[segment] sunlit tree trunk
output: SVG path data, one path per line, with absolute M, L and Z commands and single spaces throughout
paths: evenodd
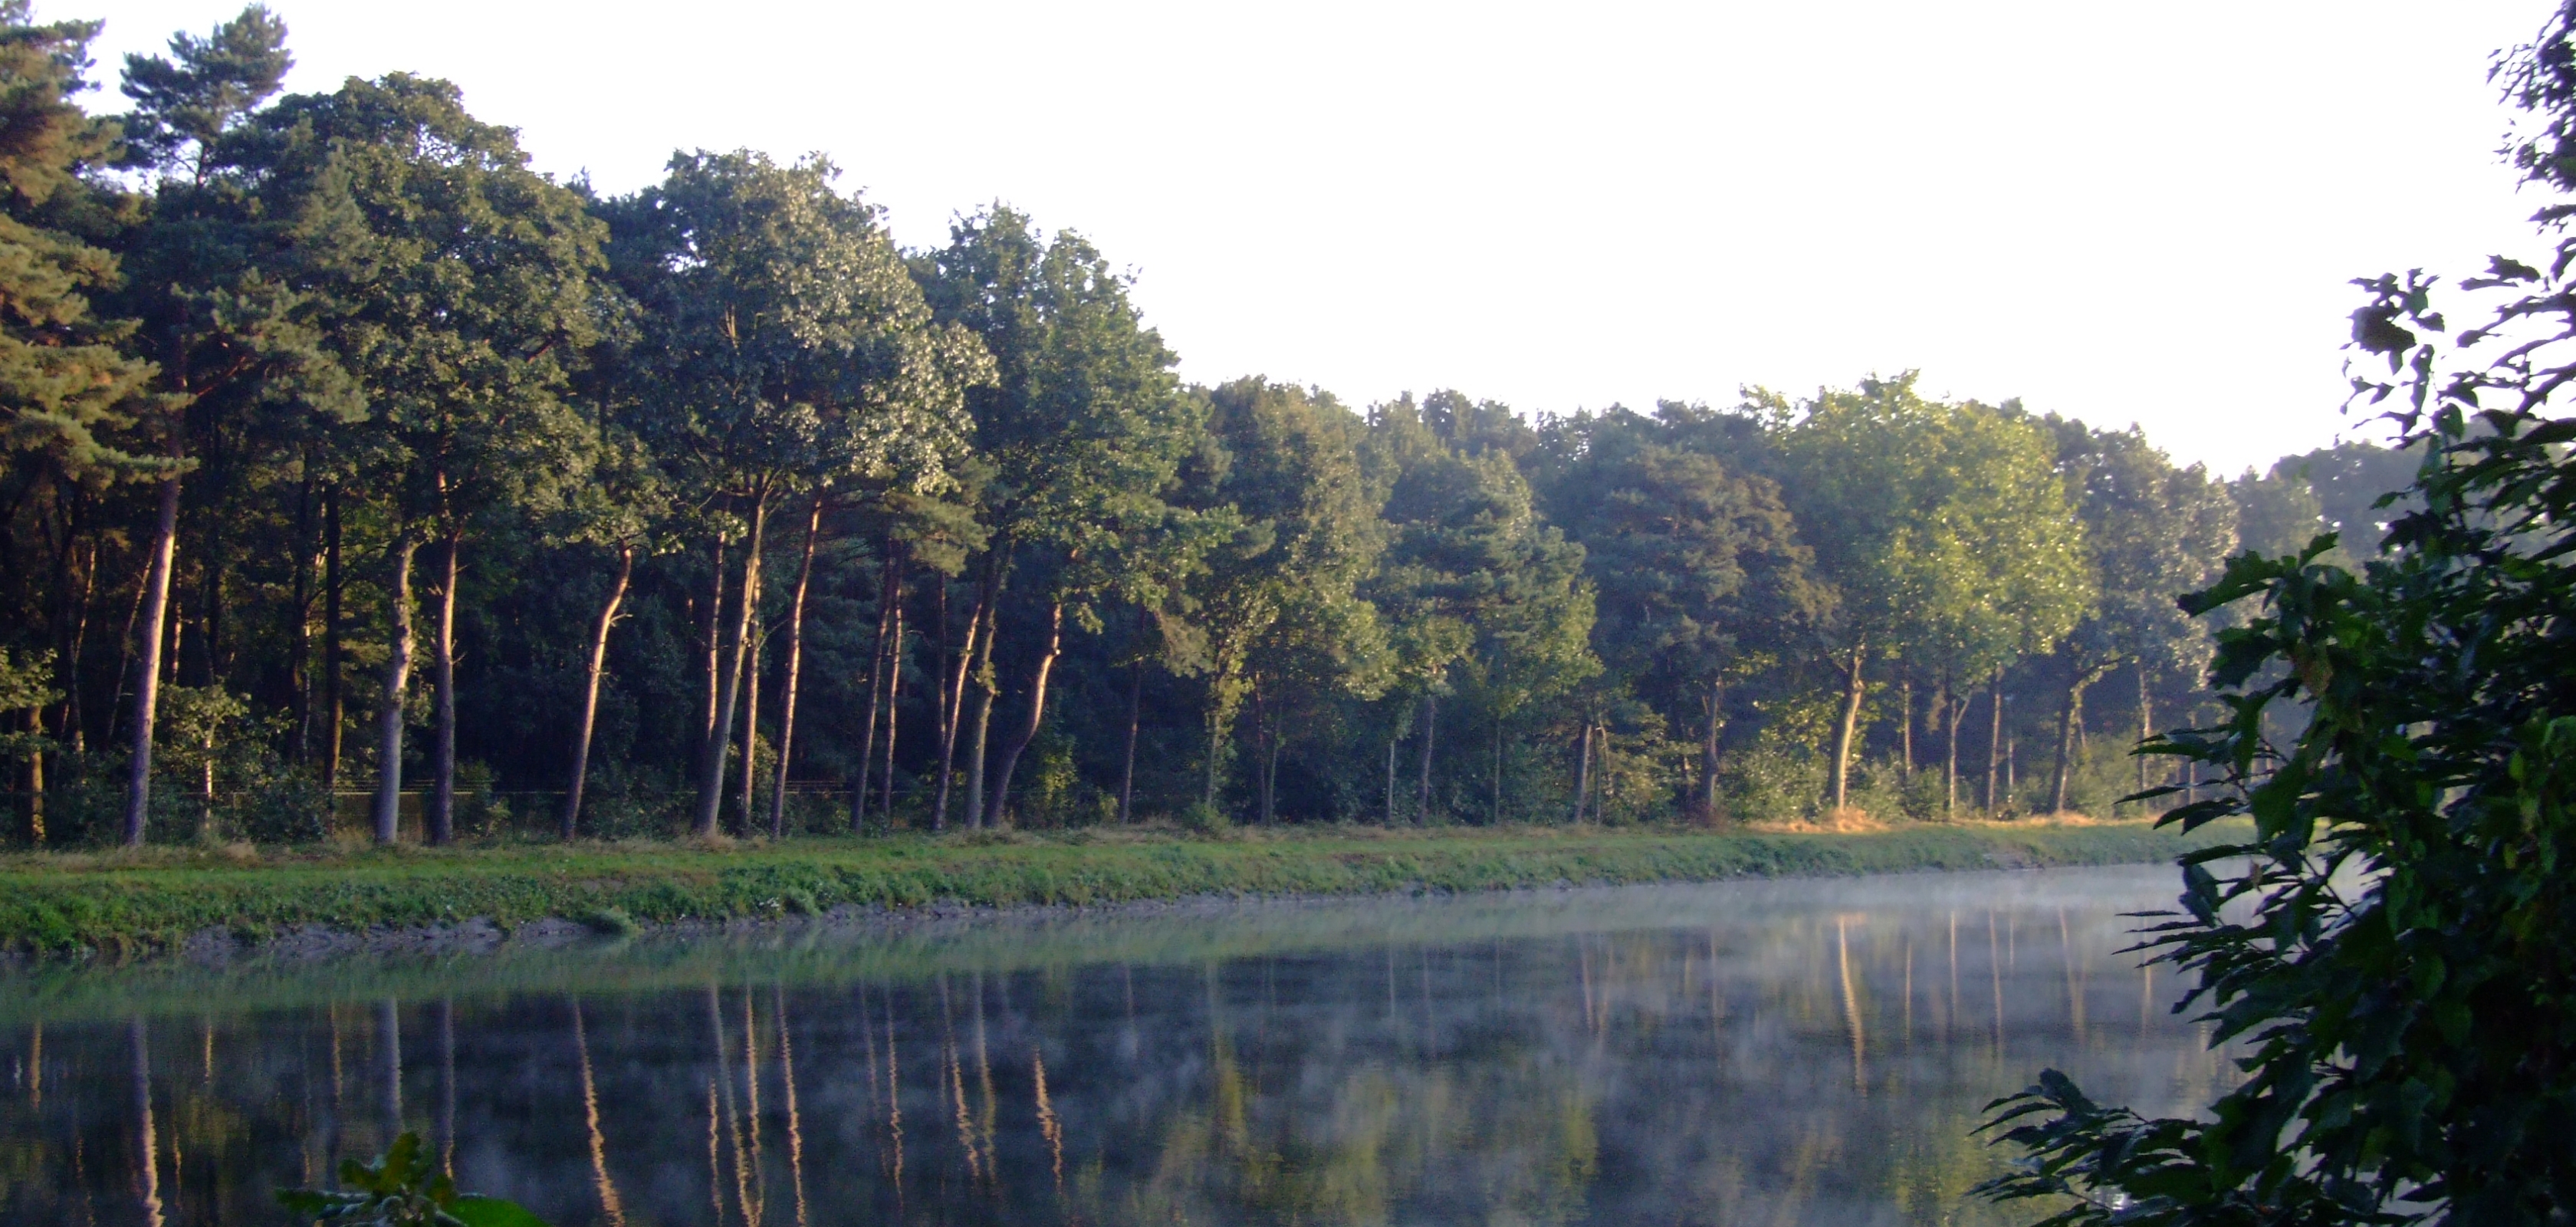
M 604 673 L 605 649 L 631 580 L 635 547 L 629 543 L 619 549 L 619 567 L 610 591 L 595 622 L 585 672 L 582 708 L 576 727 L 571 771 L 560 829 L 561 838 L 568 841 L 576 837 L 586 780 L 587 767 L 595 726 L 596 707 Z
M 902 576 L 897 574 L 897 600 L 889 649 L 889 666 L 885 682 L 885 732 L 880 789 L 881 793 L 880 811 L 890 825 L 893 819 L 895 772 L 895 755 L 900 724 L 900 699 L 905 653 L 905 612 L 901 599 Z
M 426 842 L 436 847 L 450 843 L 453 835 L 457 738 L 454 667 L 454 633 L 461 538 L 452 527 L 443 541 L 439 612 L 433 640 L 433 682 L 435 714 L 435 731 L 432 798 L 424 823 Z
M 711 578 L 702 633 L 704 648 L 704 697 L 701 737 L 713 737 L 721 686 L 722 609 L 726 587 L 726 539 L 720 531 L 714 539 L 711 556 Z
M 1845 666 L 1845 690 L 1843 710 L 1835 726 L 1831 754 L 1831 807 L 1838 811 L 1847 807 L 1850 760 L 1866 689 L 1864 674 L 1866 650 L 1864 645 L 1856 645 L 1851 651 Z
M 1417 807 L 1415 818 L 1417 824 L 1426 823 L 1431 813 L 1432 783 L 1432 770 L 1436 733 L 1437 709 L 1437 692 L 1425 695 L 1423 706 L 1423 738 L 1419 762 Z
M 373 817 L 373 837 L 380 846 L 398 841 L 405 712 L 404 707 L 414 646 L 414 632 L 411 605 L 411 570 L 418 543 L 409 532 L 404 532 L 393 545 L 391 583 L 388 602 L 391 631 L 380 718 L 378 785 Z
M 873 768 L 885 672 L 888 667 L 888 637 L 896 601 L 896 552 L 893 540 L 889 535 L 881 564 L 878 597 L 878 620 L 868 676 L 868 699 L 864 717 L 859 770 L 852 789 L 849 820 L 851 832 L 856 835 L 863 829 Z
M 1050 606 L 1046 643 L 1033 671 L 1027 722 L 1006 748 L 999 762 L 995 778 L 992 812 L 996 822 L 1006 819 L 1015 769 L 1022 756 L 1042 727 L 1051 671 L 1061 654 L 1064 605 L 1059 601 Z
M 1136 751 L 1141 721 L 1141 692 L 1144 664 L 1140 651 L 1129 667 L 1129 688 L 1126 725 L 1123 744 L 1118 816 L 1119 823 L 1126 826 L 1131 820 Z M 1147 615 L 1140 607 L 1138 616 L 1140 645 Z
M 970 677 L 977 689 L 976 706 L 967 767 L 967 824 L 970 829 L 982 829 L 989 818 L 986 808 L 986 765 L 992 711 L 998 696 L 998 685 L 993 673 L 992 657 L 998 618 L 998 591 L 985 600 L 984 630 L 982 640 L 976 651 Z
M 701 838 L 714 835 L 723 798 L 727 749 L 731 740 L 732 724 L 750 659 L 756 622 L 759 573 L 767 508 L 767 490 L 764 486 L 752 495 L 750 533 L 746 545 L 740 597 L 732 635 L 731 649 L 717 697 L 714 725 L 704 743 L 700 765 L 700 786 L 693 829 Z
M 1594 727 L 1588 719 L 1583 724 L 1579 737 L 1577 768 L 1574 785 L 1574 804 L 1570 822 L 1577 824 L 1582 823 L 1591 788 Z
M 337 791 L 341 772 L 345 718 L 343 642 L 343 597 L 342 538 L 339 489 L 336 482 L 326 495 L 324 533 L 325 600 L 324 699 L 328 723 L 324 739 L 325 766 L 324 781 L 327 790 Z
M 777 762 L 771 798 L 770 828 L 773 839 L 785 835 L 784 812 L 799 692 L 804 617 L 815 546 L 825 499 L 818 493 L 811 508 L 789 612 L 789 637 L 784 670 L 780 731 L 776 750 Z
M 122 841 L 129 847 L 140 847 L 145 839 L 149 805 L 150 781 L 161 673 L 164 620 L 168 610 L 180 493 L 180 478 L 174 475 L 162 480 L 150 559 L 142 593 L 137 639 L 141 649 L 136 666 L 131 751 Z
M 1701 808 L 1711 821 L 1719 814 L 1720 778 L 1722 763 L 1720 743 L 1725 721 L 1725 683 L 1722 676 L 1711 680 L 1707 697 L 1704 701 L 1705 715 L 1702 751 Z
M 955 754 L 962 729 L 966 687 L 974 669 L 980 645 L 988 647 L 998 580 L 998 562 L 988 559 L 986 572 L 970 615 L 965 640 L 953 661 L 943 661 L 942 691 L 939 697 L 941 713 L 940 777 L 936 791 L 933 810 L 933 830 L 944 829 L 955 777 Z M 940 600 L 941 623 L 944 637 L 946 625 L 944 582 Z M 970 805 L 969 822 L 977 818 Z
M 1989 686 L 1991 723 L 1984 783 L 1984 808 L 1991 814 L 1999 809 L 1999 801 L 1997 787 L 2003 752 L 2003 702 L 2002 678 L 1999 671 Z

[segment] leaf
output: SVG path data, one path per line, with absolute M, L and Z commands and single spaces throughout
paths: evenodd
M 444 1207 L 445 1212 L 467 1227 L 547 1227 L 543 1220 L 515 1202 L 504 1199 L 475 1195 L 464 1195 Z

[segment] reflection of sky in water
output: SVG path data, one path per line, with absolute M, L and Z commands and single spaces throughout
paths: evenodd
M 340 1156 L 373 1154 L 400 1127 L 427 1135 L 466 1188 L 521 1198 L 561 1227 L 589 1224 L 1460 1222 L 1938 1223 L 2028 1221 L 1959 1199 L 1999 1158 L 1969 1133 L 1987 1101 L 2057 1064 L 2099 1097 L 2169 1114 L 2207 1100 L 2228 1072 L 2168 1010 L 2172 973 L 2138 970 L 2120 913 L 2167 905 L 2176 873 L 2151 867 L 1592 890 L 1454 899 L 1182 909 L 1165 915 L 932 925 L 892 935 L 809 931 L 437 961 L 240 969 L 22 973 L 0 985 L 0 1213 L 7 1223 L 268 1222 L 273 1187 L 323 1180 Z

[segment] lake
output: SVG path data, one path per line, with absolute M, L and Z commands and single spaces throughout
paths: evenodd
M 820 924 L 491 954 L 0 971 L 0 1223 L 279 1224 L 274 1188 L 327 1181 L 340 1158 L 372 1156 L 402 1129 L 420 1132 L 465 1189 L 518 1199 L 557 1225 L 1451 1223 L 1933 1224 L 2032 1221 L 1963 1199 L 2002 1159 L 1971 1132 L 1985 1103 L 2055 1065 L 2100 1098 L 2170 1115 L 2209 1101 L 2233 1074 L 2199 1025 L 2172 1014 L 2173 972 L 2139 969 L 2121 913 L 2169 906 L 2178 886 L 2170 865 L 1555 891 L 1475 897 L 1183 906 L 1150 912 L 960 918 L 894 926 Z

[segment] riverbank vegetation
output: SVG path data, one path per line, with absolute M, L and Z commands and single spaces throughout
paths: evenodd
M 36 953 L 165 949 L 204 932 L 255 942 L 314 925 L 354 934 L 371 928 L 455 925 L 476 918 L 508 929 L 550 917 L 580 921 L 610 936 L 657 923 L 808 917 L 837 909 L 1102 905 L 1211 896 L 1310 896 L 1479 891 L 1805 875 L 2131 863 L 2169 859 L 2195 843 L 2144 824 L 1960 823 L 1849 833 L 1540 827 L 1422 832 L 1323 826 L 1236 832 L 1221 838 L 1177 838 L 1166 832 L 1087 830 L 1048 836 L 1002 831 L 962 840 L 909 835 L 799 839 L 790 844 L 551 843 L 445 850 L 409 846 L 281 851 L 187 847 L 0 856 L 0 948 Z
M 118 116 L 78 107 L 89 22 L 36 23 L 20 0 L 6 6 L 7 147 L 0 377 L 12 390 L 0 439 L 0 705 L 18 843 L 314 842 L 354 828 L 385 842 L 536 832 L 606 837 L 1228 822 L 1526 823 L 2095 812 L 2149 780 L 2124 749 L 2162 719 L 2204 711 L 2205 630 L 2170 605 L 2241 546 L 2286 549 L 2329 527 L 2362 556 L 2410 459 L 2358 443 L 2231 479 L 2172 462 L 2141 435 L 2019 406 L 1935 399 L 1901 373 L 1815 393 L 1530 415 L 1452 390 L 1352 408 L 1323 390 L 1255 378 L 1188 386 L 1110 254 L 1000 204 L 958 218 L 945 245 L 904 251 L 826 161 L 684 151 L 654 187 L 613 199 L 529 171 L 513 131 L 467 113 L 449 84 L 403 73 L 285 97 L 286 28 L 262 8 L 127 63 Z

